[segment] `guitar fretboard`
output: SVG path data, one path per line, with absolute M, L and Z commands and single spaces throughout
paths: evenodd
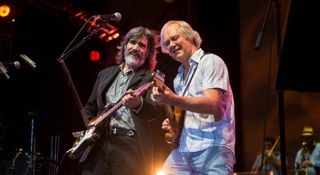
M 106 112 L 104 113 L 100 116 L 94 121 L 93 125 L 96 126 L 106 118 L 111 115 L 116 111 L 123 106 L 124 103 L 123 103 L 121 99 L 118 103 L 117 103 L 111 108 Z M 150 87 L 153 85 L 153 82 L 150 82 L 146 84 L 135 90 L 134 93 L 135 96 L 139 96 L 140 95 L 144 92 Z

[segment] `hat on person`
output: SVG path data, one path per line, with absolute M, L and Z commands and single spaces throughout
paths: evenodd
M 302 131 L 301 136 L 313 136 L 314 135 L 314 131 L 312 127 L 308 126 L 305 126 Z

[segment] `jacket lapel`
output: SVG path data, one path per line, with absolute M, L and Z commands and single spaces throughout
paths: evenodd
M 140 70 L 136 72 L 134 76 L 132 78 L 128 86 L 128 89 L 130 89 L 130 88 L 134 89 L 138 87 L 138 84 L 139 86 L 146 75 L 146 72 L 148 72 L 144 69 L 140 69 Z
M 106 101 L 105 96 L 106 92 L 113 81 L 119 72 L 120 70 L 119 66 L 116 66 L 107 73 L 106 77 L 103 78 L 102 83 L 99 85 L 98 92 L 99 90 L 98 94 L 99 94 L 98 96 L 104 105 L 103 106 L 107 105 L 106 104 Z

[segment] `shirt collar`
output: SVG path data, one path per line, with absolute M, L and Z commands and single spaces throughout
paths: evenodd
M 124 65 L 124 63 L 121 63 L 119 66 L 122 74 L 125 75 L 129 75 L 133 73 L 134 71 L 134 69 L 130 69 L 126 72 L 123 71 Z
M 204 52 L 200 47 L 191 57 L 189 60 L 190 63 L 193 62 L 199 63 L 202 55 L 204 54 Z
M 190 67 L 192 67 L 194 65 L 199 64 L 201 57 L 204 53 L 204 52 L 200 47 L 191 57 L 189 60 Z M 184 70 L 184 65 L 182 65 L 178 68 L 178 72 L 180 72 Z

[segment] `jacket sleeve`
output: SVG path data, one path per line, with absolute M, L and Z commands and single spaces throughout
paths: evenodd
M 85 105 L 83 109 L 85 113 L 86 113 L 89 120 L 97 116 L 98 112 L 98 107 L 97 96 L 98 86 L 100 81 L 101 73 L 99 73 L 97 78 L 95 82 L 90 96 Z

